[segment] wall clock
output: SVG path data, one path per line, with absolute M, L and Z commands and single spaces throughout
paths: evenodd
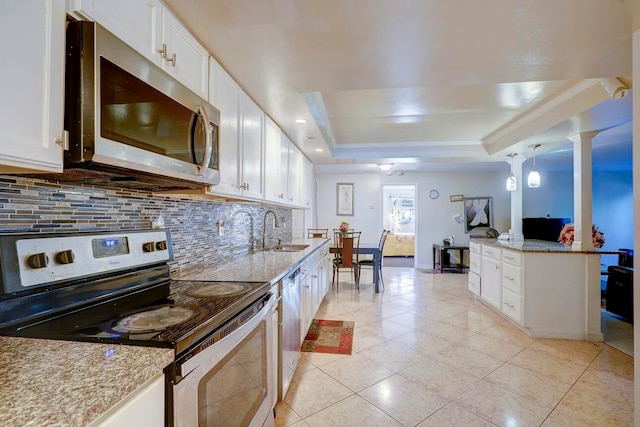
M 432 199 L 437 199 L 439 196 L 439 192 L 436 190 L 434 189 L 430 191 L 429 196 Z

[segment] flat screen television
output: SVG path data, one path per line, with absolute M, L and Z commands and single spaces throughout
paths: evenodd
M 561 230 L 563 226 L 572 221 L 568 218 L 555 218 L 542 217 L 538 218 L 523 218 L 523 234 L 525 239 L 533 239 L 549 241 L 557 241 Z

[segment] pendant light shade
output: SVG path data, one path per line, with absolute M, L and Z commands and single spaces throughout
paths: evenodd
M 506 190 L 510 192 L 513 192 L 517 190 L 517 186 L 518 184 L 517 179 L 514 173 L 513 172 L 513 158 L 518 154 L 516 153 L 506 155 L 511 159 L 511 163 L 510 174 L 506 181 Z
M 534 153 L 533 158 L 533 166 L 532 170 L 528 174 L 527 184 L 529 188 L 539 188 L 541 183 L 541 179 L 540 174 L 537 170 L 535 166 L 535 149 L 541 145 L 539 144 L 533 144 L 528 147 L 533 148 Z

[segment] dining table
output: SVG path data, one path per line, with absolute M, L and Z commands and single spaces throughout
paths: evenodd
M 379 243 L 361 243 L 358 248 L 354 248 L 354 252 L 356 252 L 360 255 L 373 255 L 374 266 L 373 270 L 374 292 L 379 294 L 380 290 L 380 285 L 379 287 L 380 280 L 379 273 L 380 269 L 380 265 L 382 261 L 382 255 L 381 251 L 379 247 Z M 333 246 L 330 249 L 330 253 L 340 253 L 340 248 Z

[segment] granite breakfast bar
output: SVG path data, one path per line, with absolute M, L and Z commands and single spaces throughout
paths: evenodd
M 476 293 L 479 300 L 533 337 L 561 338 L 597 341 L 603 341 L 600 320 L 600 255 L 614 252 L 597 250 L 591 251 L 573 251 L 560 243 L 537 240 L 527 240 L 516 242 L 491 239 L 472 239 L 470 243 L 470 260 L 469 289 Z

